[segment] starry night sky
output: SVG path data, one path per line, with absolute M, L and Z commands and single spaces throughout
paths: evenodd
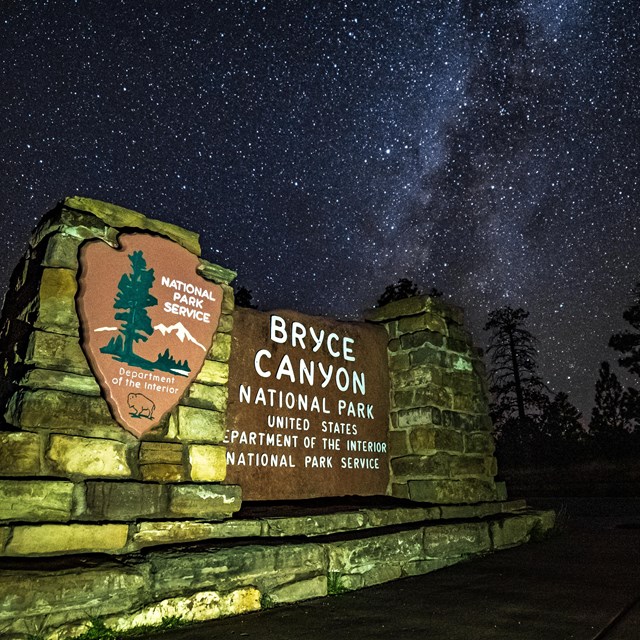
M 621 316 L 640 273 L 639 231 L 640 157 L 640 4 L 635 0 L 390 0 L 365 2 L 130 0 L 3 0 L 0 18 L 0 162 L 2 250 L 0 293 L 38 218 L 65 196 L 77 194 L 116 203 L 200 232 L 205 258 L 235 270 L 261 308 L 288 307 L 310 313 L 352 318 L 374 303 L 387 285 L 407 276 L 427 290 L 435 286 L 464 308 L 479 347 L 487 342 L 482 327 L 490 310 L 508 304 L 530 311 L 529 328 L 539 339 L 541 373 L 554 391 L 565 390 L 588 418 L 599 361 L 617 357 L 606 345 L 612 332 L 625 327 Z

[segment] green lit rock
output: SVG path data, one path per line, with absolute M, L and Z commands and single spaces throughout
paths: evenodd
M 490 550 L 492 545 L 488 524 L 483 522 L 477 523 L 462 523 L 429 527 L 424 528 L 424 548 L 427 555 L 431 558 L 447 558 L 477 554 Z
M 230 520 L 222 522 L 176 521 L 150 522 L 142 522 L 137 525 L 133 538 L 133 543 L 139 547 L 171 543 L 176 544 L 201 540 L 223 538 L 243 538 L 260 536 L 262 532 L 262 525 L 260 521 L 254 520 Z
M 201 258 L 200 260 L 200 264 L 197 270 L 202 277 L 212 282 L 219 283 L 229 284 L 236 278 L 237 274 L 236 272 L 231 270 L 209 262 Z
M 327 595 L 327 577 L 323 575 L 307 579 L 285 584 L 274 589 L 269 592 L 269 596 L 273 602 L 278 604 L 285 603 L 296 602 L 318 597 L 323 597 Z
M 206 360 L 205 358 L 203 366 L 195 381 L 197 383 L 211 385 L 225 385 L 228 383 L 229 371 L 229 365 L 225 363 L 211 360 Z
M 73 483 L 61 480 L 30 480 L 22 479 L 18 480 L 0 479 L 0 520 L 27 521 L 65 521 L 70 518 L 72 509 Z
M 226 447 L 216 445 L 198 444 L 188 445 L 188 458 L 191 480 L 195 482 L 222 482 L 226 476 Z
M 28 371 L 20 381 L 20 386 L 35 389 L 45 389 L 63 391 L 82 395 L 95 396 L 100 396 L 100 390 L 99 386 L 93 377 L 53 370 L 45 369 L 33 369 Z
M 72 337 L 41 331 L 35 331 L 31 333 L 25 359 L 26 363 L 40 368 L 64 371 L 92 377 L 90 369 L 77 337 Z
M 412 478 L 429 477 L 448 478 L 450 474 L 451 461 L 453 457 L 443 452 L 436 452 L 431 455 L 411 455 L 393 459 L 391 464 L 394 475 L 399 478 Z
M 218 325 L 217 330 L 218 333 L 231 333 L 233 326 L 233 316 L 230 312 L 225 314 L 221 314 Z
M 416 332 L 426 330 L 440 334 L 444 336 L 448 336 L 448 330 L 446 322 L 441 314 L 425 312 L 420 315 L 400 318 L 397 323 L 397 330 L 399 334 L 403 334 Z
M 7 555 L 26 555 L 59 554 L 89 552 L 112 552 L 124 549 L 127 543 L 129 526 L 125 524 L 64 524 L 46 524 L 40 525 L 14 527 L 13 536 L 6 549 Z
M 10 417 L 15 421 L 11 423 L 27 429 L 34 428 L 45 428 L 70 433 L 77 433 L 89 435 L 96 437 L 110 437 L 121 440 L 126 437 L 126 433 L 113 419 L 107 408 L 106 402 L 102 398 L 85 396 L 59 391 L 42 389 L 38 390 L 21 392 L 16 399 L 17 410 L 11 411 Z M 133 442 L 133 436 L 129 436 L 128 440 Z
M 42 440 L 40 434 L 28 432 L 0 432 L 0 475 L 14 475 L 39 474 L 41 470 L 41 456 Z
M 181 404 L 189 406 L 221 412 L 226 411 L 228 395 L 228 390 L 227 386 L 214 386 L 199 384 L 194 382 L 189 388 L 186 396 L 181 400 Z
M 178 417 L 178 431 L 180 439 L 184 441 L 217 443 L 222 442 L 225 434 L 226 426 L 226 419 L 225 414 L 221 412 L 185 406 L 178 406 L 177 419 Z
M 449 480 L 444 479 L 434 480 L 427 479 L 421 480 L 408 480 L 407 484 L 410 498 L 420 502 L 427 502 L 439 504 L 450 504 L 461 503 L 466 504 L 484 501 L 491 501 L 496 499 L 496 490 L 493 482 L 472 478 Z
M 222 362 L 228 362 L 231 350 L 231 335 L 224 333 L 216 333 L 211 349 L 207 355 L 207 359 Z
M 353 513 L 343 513 L 325 514 L 305 517 L 275 518 L 265 518 L 264 523 L 268 535 L 277 537 L 294 536 L 310 536 L 327 535 L 339 532 L 359 529 L 365 525 L 366 517 L 363 513 L 355 512 Z
M 140 213 L 112 204 L 83 197 L 75 196 L 65 199 L 64 206 L 69 209 L 87 212 L 95 216 L 111 227 L 129 229 L 134 228 L 153 232 L 164 236 L 176 242 L 197 256 L 201 253 L 198 234 L 172 224 L 149 218 Z
M 107 482 L 87 481 L 86 486 L 86 515 L 92 518 L 99 519 L 129 521 L 141 518 L 151 518 L 166 517 L 168 510 L 168 491 L 164 485 L 152 483 L 130 482 Z
M 77 289 L 76 273 L 69 269 L 46 268 L 42 273 L 37 304 L 37 313 L 34 326 L 39 329 L 74 336 L 78 336 L 78 319 L 75 306 L 75 297 Z
M 48 238 L 45 254 L 41 266 L 57 268 L 64 268 L 77 271 L 78 267 L 78 251 L 83 239 L 64 233 L 55 233 Z
M 139 458 L 139 464 L 161 463 L 174 464 L 182 464 L 184 446 L 179 443 L 175 443 L 148 441 L 144 441 L 140 443 Z
M 460 433 L 451 429 L 442 429 L 419 426 L 413 428 L 409 434 L 409 439 L 412 451 L 417 454 L 425 454 L 432 453 L 436 450 L 447 451 L 461 452 L 464 447 L 463 435 Z
M 240 487 L 233 485 L 201 484 L 188 484 L 180 485 L 169 485 L 169 508 L 170 514 L 176 517 L 189 517 L 199 519 L 220 519 L 227 518 L 239 509 L 241 505 L 241 491 Z
M 127 447 L 124 443 L 111 440 L 54 434 L 51 437 L 49 447 L 46 453 L 46 458 L 54 469 L 64 474 L 79 475 L 90 477 L 130 477 L 132 473 L 127 458 Z
M 466 452 L 470 453 L 491 454 L 495 451 L 495 445 L 493 437 L 488 433 L 478 432 L 476 433 L 465 434 L 464 439 L 465 443 L 464 447 Z
M 533 515 L 523 515 L 516 517 L 510 517 L 503 520 L 494 521 L 490 523 L 490 532 L 494 548 L 499 549 L 506 548 L 518 545 L 528 541 L 532 533 L 539 524 L 538 518 Z

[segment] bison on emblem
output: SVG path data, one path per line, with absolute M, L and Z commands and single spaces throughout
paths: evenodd
M 146 417 L 144 418 L 153 419 L 153 413 L 155 410 L 155 406 L 154 402 L 142 394 L 138 393 L 131 393 L 128 395 L 127 404 L 132 411 L 131 416 L 137 418 Z

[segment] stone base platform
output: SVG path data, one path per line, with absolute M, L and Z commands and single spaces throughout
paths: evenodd
M 84 632 L 90 619 L 101 618 L 109 627 L 122 631 L 150 625 L 160 625 L 165 618 L 177 618 L 186 623 L 239 614 L 281 604 L 343 592 L 435 570 L 478 556 L 520 544 L 549 531 L 554 525 L 554 512 L 529 510 L 522 500 L 469 505 L 356 507 L 337 512 L 275 517 L 252 517 L 250 511 L 226 522 L 148 521 L 132 524 L 125 546 L 120 547 L 117 554 L 74 554 L 73 544 L 68 544 L 64 554 L 51 557 L 9 557 L 0 558 L 0 628 L 5 638 L 25 640 L 30 637 L 58 640 Z M 40 526 L 65 528 L 71 542 L 71 527 L 119 526 L 112 523 L 106 525 L 58 524 Z M 58 539 L 66 538 L 61 529 Z

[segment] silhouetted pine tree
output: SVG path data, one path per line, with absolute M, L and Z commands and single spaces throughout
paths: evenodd
M 582 413 L 569 401 L 568 393 L 558 392 L 553 399 L 545 404 L 539 420 L 538 440 L 536 453 L 540 464 L 572 461 L 581 456 L 586 437 L 586 433 L 581 424 Z
M 383 293 L 377 301 L 377 306 L 383 306 L 391 302 L 420 295 L 421 295 L 421 292 L 417 285 L 407 278 L 400 278 L 396 284 L 388 285 Z
M 595 405 L 592 410 L 591 419 L 589 427 L 592 445 L 595 455 L 603 454 L 607 457 L 617 457 L 625 453 L 625 449 L 630 439 L 629 434 L 632 428 L 631 422 L 629 418 L 637 394 L 632 390 L 626 393 L 616 375 L 611 370 L 608 362 L 604 361 L 600 364 L 599 375 L 595 389 Z
M 612 335 L 609 341 L 609 346 L 621 353 L 626 354 L 618 360 L 619 364 L 635 374 L 640 376 L 640 282 L 635 284 L 633 291 L 633 301 L 629 308 L 624 311 L 623 316 L 624 320 L 632 326 L 635 332 L 625 331 Z
M 252 291 L 243 286 L 241 286 L 236 289 L 235 294 L 235 304 L 237 307 L 250 308 L 256 309 L 258 305 L 252 304 L 253 295 L 252 297 Z
M 526 329 L 525 322 L 529 314 L 521 308 L 515 309 L 507 306 L 491 312 L 484 329 L 491 332 L 487 353 L 491 359 L 492 365 L 489 371 L 490 391 L 492 395 L 491 414 L 494 424 L 499 447 L 507 460 L 515 458 L 524 461 L 530 459 L 539 428 L 538 423 L 541 414 L 548 400 L 545 386 L 538 374 L 536 361 L 537 353 L 535 337 Z

